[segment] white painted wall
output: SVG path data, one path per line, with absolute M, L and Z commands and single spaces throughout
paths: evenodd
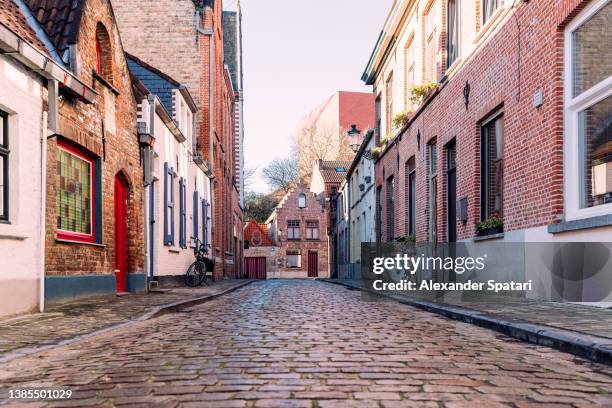
M 37 76 L 25 70 L 22 66 L 8 58 L 0 55 L 0 109 L 9 114 L 9 146 L 11 152 L 9 158 L 9 223 L 0 223 L 0 316 L 15 314 L 35 309 L 39 300 L 39 284 L 43 261 L 41 234 L 41 193 L 41 140 L 46 134 L 46 116 L 43 112 L 43 84 Z
M 202 241 L 202 218 L 201 203 L 203 199 L 211 203 L 211 180 L 197 164 L 193 162 L 192 133 L 194 127 L 190 124 L 177 122 L 187 141 L 180 142 L 172 133 L 160 116 L 156 112 L 154 128 L 155 138 L 153 168 L 154 180 L 154 212 L 155 222 L 153 226 L 153 236 L 154 248 L 152 254 L 154 261 L 154 276 L 177 276 L 184 275 L 188 267 L 195 259 L 194 253 L 195 241 L 190 238 L 194 236 L 194 216 L 193 199 L 194 191 L 198 191 L 200 200 L 198 204 L 198 237 Z M 164 212 L 165 208 L 164 187 L 164 166 L 165 162 L 176 171 L 177 175 L 174 180 L 174 245 L 164 245 Z M 187 248 L 180 248 L 180 209 L 179 180 L 180 176 L 185 179 L 186 187 L 186 226 Z M 208 243 L 211 243 L 211 208 L 210 203 L 208 209 Z M 175 118 L 192 121 L 194 115 L 183 112 L 175 115 Z M 181 98 L 180 93 L 176 92 L 174 96 L 179 104 L 184 110 L 187 106 Z M 148 212 L 144 221 L 149 222 Z M 148 207 L 151 205 L 147 196 Z

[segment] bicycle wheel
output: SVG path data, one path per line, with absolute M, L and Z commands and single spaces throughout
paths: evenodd
M 208 272 L 207 267 L 205 263 L 200 261 L 199 264 L 200 278 L 199 284 L 204 284 L 207 286 L 209 285 Z
M 194 287 L 199 285 L 201 281 L 201 277 L 199 265 L 198 261 L 191 263 L 185 275 L 185 284 L 190 287 Z

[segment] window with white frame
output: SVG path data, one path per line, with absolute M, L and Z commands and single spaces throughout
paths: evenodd
M 565 93 L 565 142 L 566 200 L 567 218 L 582 218 L 610 213 L 612 206 L 612 60 L 604 57 L 612 54 L 612 32 L 609 27 L 609 22 L 612 18 L 612 3 L 608 0 L 599 0 L 591 4 L 581 12 L 567 28 L 565 34 L 565 68 L 566 72 Z
M 413 104 L 410 100 L 412 89 L 415 85 L 415 67 L 416 63 L 415 54 L 415 46 L 414 35 L 412 35 L 406 46 L 404 50 L 405 77 L 404 79 L 405 83 L 404 104 L 405 109 L 414 108 Z
M 386 126 L 387 133 L 392 132 L 393 128 L 393 120 L 394 116 L 393 107 L 393 73 L 391 73 L 388 78 L 385 85 L 386 91 L 386 96 L 385 94 L 386 102 L 386 117 L 387 121 Z
M 483 27 L 487 23 L 494 14 L 497 9 L 501 6 L 504 0 L 482 0 L 481 6 L 482 22 Z
M 437 64 L 438 42 L 437 14 L 438 6 L 436 1 L 433 2 L 425 18 L 426 34 L 425 41 L 426 39 L 426 59 L 425 63 L 426 67 L 426 78 L 428 81 L 437 82 Z
M 446 66 L 449 68 L 458 57 L 459 43 L 459 0 L 448 0 L 447 3 L 447 62 Z
M 301 255 L 300 250 L 287 250 L 286 255 L 286 262 L 287 268 L 300 268 L 301 266 Z
M 300 221 L 298 220 L 288 220 L 287 223 L 287 239 L 290 240 L 300 240 Z

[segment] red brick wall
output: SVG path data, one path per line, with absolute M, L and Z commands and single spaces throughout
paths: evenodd
M 128 260 L 129 272 L 143 272 L 143 259 L 142 171 L 139 160 L 139 149 L 136 131 L 136 110 L 123 50 L 109 2 L 105 0 L 87 0 L 84 7 L 77 47 L 78 53 L 78 76 L 81 81 L 92 86 L 99 94 L 94 104 L 88 105 L 80 101 L 64 99 L 60 105 L 60 133 L 63 138 L 83 147 L 101 159 L 102 181 L 102 208 L 95 208 L 102 215 L 102 245 L 92 245 L 57 242 L 56 237 L 56 170 L 57 138 L 50 139 L 47 152 L 46 264 L 47 275 L 108 274 L 114 272 L 114 176 L 120 172 L 129 185 L 128 212 Z M 107 31 L 111 51 L 108 60 L 112 64 L 102 71 L 119 94 L 116 94 L 101 82 L 93 78 L 92 72 L 96 64 L 95 49 L 96 27 L 101 22 Z M 105 145 L 102 141 L 104 119 Z M 115 114 L 106 112 L 114 106 Z
M 509 13 L 500 30 L 478 48 L 461 69 L 441 86 L 438 94 L 418 112 L 410 125 L 376 163 L 376 186 L 382 186 L 384 198 L 386 194 L 384 180 L 393 175 L 396 181 L 395 204 L 396 236 L 407 235 L 406 211 L 407 199 L 405 165 L 411 156 L 415 156 L 417 177 L 417 241 L 427 240 L 427 190 L 426 163 L 427 143 L 435 138 L 438 146 L 438 241 L 446 241 L 446 157 L 444 146 L 455 137 L 457 144 L 457 198 L 467 198 L 469 216 L 466 224 L 457 223 L 458 240 L 474 236 L 475 224 L 480 220 L 480 122 L 498 108 L 503 108 L 504 122 L 504 213 L 505 231 L 541 226 L 559 221 L 563 215 L 563 37 L 561 24 L 576 13 L 575 8 L 583 6 L 585 2 L 574 0 L 542 0 L 516 4 L 516 19 Z M 543 91 L 543 105 L 537 109 L 533 104 L 533 96 L 537 90 Z M 467 80 L 470 85 L 469 107 L 465 108 L 463 91 Z M 519 77 L 517 22 L 520 27 L 520 82 Z M 417 145 L 417 134 L 420 134 L 420 150 Z M 383 210 L 383 228 L 386 224 L 386 215 Z M 383 230 L 383 241 L 387 238 Z

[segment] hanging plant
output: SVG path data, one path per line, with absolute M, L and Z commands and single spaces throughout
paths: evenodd
M 407 110 L 403 112 L 396 115 L 393 121 L 394 126 L 396 129 L 400 129 L 404 127 L 408 122 L 412 116 L 414 112 L 411 110 Z

